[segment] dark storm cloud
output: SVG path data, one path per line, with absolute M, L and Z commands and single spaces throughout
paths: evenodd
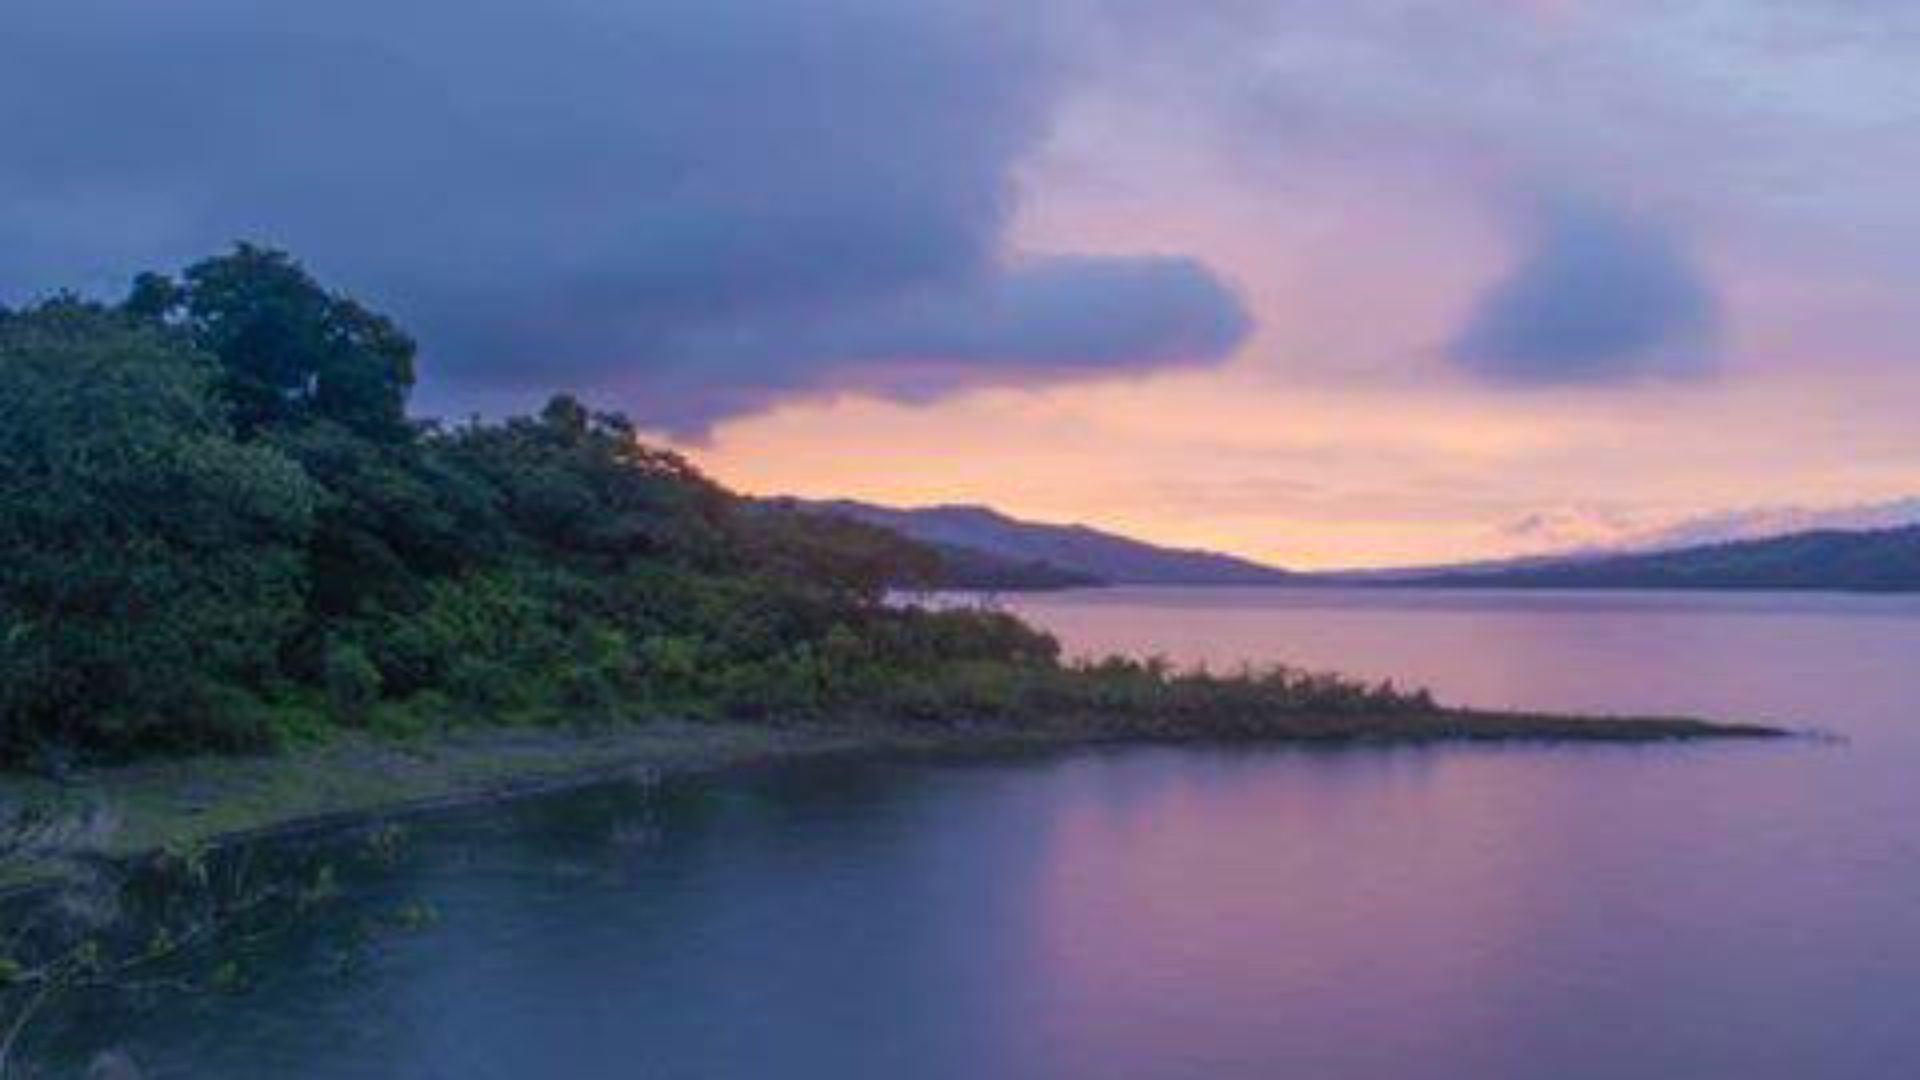
M 1673 237 L 1653 222 L 1597 202 L 1565 199 L 1543 209 L 1517 265 L 1480 298 L 1470 320 L 1449 350 L 1454 361 L 1480 377 L 1497 382 L 1550 385 L 1611 383 L 1650 377 L 1680 377 L 1702 373 L 1710 366 L 1719 324 L 1718 303 L 1712 287 Z
M 779 397 L 806 393 L 809 385 L 770 378 L 751 383 L 712 374 L 743 369 L 766 373 L 775 358 L 798 353 L 835 372 L 830 388 L 855 389 L 901 401 L 931 401 L 959 386 L 1001 386 L 1140 372 L 1231 352 L 1252 327 L 1238 297 L 1199 263 L 1182 257 L 1056 257 L 1034 258 L 963 283 L 895 292 L 871 304 L 842 305 L 803 316 L 696 329 L 675 339 L 671 352 L 687 359 L 678 378 L 668 376 L 670 405 L 656 417 L 672 430 L 696 434 L 701 417 L 751 411 Z
M 1013 202 L 1011 171 L 1044 134 L 1063 66 L 1042 10 L 1007 0 L 650 0 L 350 0 L 293 6 L 237 0 L 12 0 L 0 50 L 0 297 L 56 286 L 109 289 L 140 268 L 176 265 L 243 237 L 288 247 L 324 276 L 393 311 L 425 339 L 440 399 L 457 406 L 463 391 L 620 387 L 636 411 L 689 428 L 791 394 L 870 385 L 924 397 L 979 383 L 1061 377 L 1220 358 L 1245 336 L 1240 303 L 1204 269 L 1182 259 L 1007 259 L 1003 246 Z

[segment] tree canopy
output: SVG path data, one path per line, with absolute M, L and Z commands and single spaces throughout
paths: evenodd
M 215 735 L 232 686 L 264 680 L 276 668 L 277 650 L 301 620 L 306 581 L 302 557 L 321 492 L 298 465 L 271 447 L 237 442 L 212 388 L 219 378 L 218 363 L 180 336 L 109 309 L 60 299 L 0 322 L 0 589 L 0 704 L 6 711 L 8 739 L 106 737 L 119 741 L 202 741 Z
M 1068 709 L 1244 708 L 1254 702 L 1384 708 L 1408 701 L 1390 692 L 1286 676 L 1239 684 L 1140 664 L 1063 665 L 1053 639 L 1000 612 L 894 606 L 889 587 L 931 585 L 943 571 L 939 553 L 883 528 L 756 503 L 733 494 L 677 453 L 647 444 L 625 417 L 558 395 L 535 415 L 443 427 L 407 416 L 416 347 L 389 319 L 325 288 L 285 253 L 244 245 L 171 277 L 148 273 L 114 306 L 60 297 L 0 316 L 0 765 L 59 752 L 104 755 L 282 745 L 354 726 L 403 736 L 469 722 L 600 722 L 656 716 L 805 718 L 830 713 L 929 718 Z
M 178 281 L 150 273 L 139 276 L 122 308 L 131 315 L 181 324 L 195 344 L 220 360 L 222 390 L 238 433 L 247 437 L 273 427 L 308 420 L 330 420 L 366 438 L 402 438 L 408 429 L 405 404 L 415 381 L 415 343 L 390 320 L 320 286 L 296 260 L 281 252 L 241 243 L 231 253 L 192 265 Z
M 534 713 L 567 705 L 699 709 L 809 707 L 821 694 L 820 656 L 894 619 L 881 602 L 887 582 L 926 575 L 930 553 L 895 536 L 847 523 L 757 513 L 678 454 L 645 444 L 625 418 L 558 395 L 538 415 L 442 428 L 409 420 L 405 408 L 414 377 L 414 343 L 388 319 L 324 288 L 286 254 L 243 244 L 178 276 L 142 275 L 118 306 L 61 297 L 0 318 L 0 756 L 20 757 L 54 745 L 117 753 L 173 747 L 258 745 L 324 725 L 484 708 Z

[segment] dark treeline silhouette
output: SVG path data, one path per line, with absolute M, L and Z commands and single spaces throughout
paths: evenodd
M 1156 715 L 1422 711 L 1426 697 L 1286 672 L 1230 680 L 1119 660 L 1088 666 L 1062 663 L 1056 641 L 1000 612 L 908 609 L 885 602 L 889 586 L 941 579 L 940 554 L 883 528 L 835 517 L 770 510 L 733 495 L 676 454 L 644 444 L 624 417 L 557 396 L 536 416 L 446 426 L 408 416 L 416 346 L 391 320 L 321 286 L 287 254 L 245 245 L 173 276 L 143 275 L 119 304 L 61 296 L 0 316 L 0 761 L 286 746 L 349 726 L 405 735 L 476 722 L 569 723 L 684 717 L 867 715 L 913 719 L 1153 710 Z
M 1920 525 L 1873 530 L 1820 530 L 1662 551 L 1547 561 L 1525 566 L 1409 576 L 1393 583 L 1443 586 L 1584 589 L 1814 590 L 1861 592 L 1920 592 Z

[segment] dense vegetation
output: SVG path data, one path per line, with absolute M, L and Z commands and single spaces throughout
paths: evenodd
M 755 500 L 753 509 L 767 513 L 799 513 L 873 527 L 906 537 L 931 550 L 939 559 L 931 581 L 904 580 L 894 583 L 908 590 L 929 585 L 942 590 L 987 593 L 1006 591 L 1039 591 L 1102 586 L 1113 583 L 1090 572 L 1066 569 L 1045 560 L 1017 554 L 1008 554 L 916 534 L 901 524 L 914 520 L 914 512 L 889 512 L 899 515 L 895 523 L 878 520 L 861 504 L 844 501 L 813 501 L 784 496 Z
M 1666 551 L 1558 561 L 1493 570 L 1453 573 L 1413 579 L 1417 584 L 1478 587 L 1810 590 L 1873 592 L 1920 591 L 1920 525 L 1861 531 L 1819 530 L 1763 539 L 1723 543 Z
M 584 723 L 658 716 L 804 718 L 829 714 L 931 719 L 1099 710 L 1420 710 L 1425 698 L 1286 673 L 1249 681 L 1182 675 L 1144 664 L 1063 665 L 1054 640 L 999 612 L 906 609 L 885 602 L 890 584 L 938 580 L 939 554 L 870 523 L 751 505 L 704 476 L 678 455 L 643 444 L 625 418 L 557 396 L 536 416 L 445 426 L 408 417 L 416 346 L 392 321 L 320 286 L 287 255 L 244 245 L 172 277 L 145 274 L 119 304 L 60 297 L 0 316 L 0 762 L 278 746 L 350 726 L 403 734 L 470 722 Z
M 1039 591 L 1103 586 L 1109 583 L 1093 574 L 1061 568 L 1043 560 L 1017 559 L 963 546 L 934 543 L 929 545 L 938 553 L 942 568 L 939 584 L 944 589 L 984 592 L 1007 591 Z

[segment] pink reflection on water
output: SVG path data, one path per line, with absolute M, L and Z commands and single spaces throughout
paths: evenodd
M 1333 1076 L 1444 1047 L 1453 1052 L 1477 1041 L 1473 1033 L 1498 1024 L 1497 1006 L 1478 992 L 1516 949 L 1528 949 L 1540 930 L 1538 883 L 1528 855 L 1541 839 L 1527 790 L 1437 773 L 1486 771 L 1437 754 L 1296 755 L 1304 769 L 1251 768 L 1223 756 L 1214 769 L 1136 777 L 1123 768 L 1088 778 L 1107 790 L 1088 792 L 1056 826 L 1044 896 L 1044 944 L 1060 1042 L 1099 1062 L 1163 1060 L 1177 1046 L 1197 1072 L 1285 1066 L 1301 1075 Z M 1426 812 L 1442 782 L 1451 795 L 1447 814 Z
M 1584 593 L 1361 589 L 1125 589 L 1016 596 L 1008 606 L 1059 635 L 1074 654 L 1165 654 L 1177 661 L 1223 668 L 1277 662 L 1431 687 L 1449 702 L 1489 707 L 1606 712 L 1677 713 L 1755 720 L 1850 733 L 1908 711 L 1909 702 L 1897 698 L 1920 635 L 1920 598 L 1774 594 Z M 1920 727 L 1906 724 L 1885 734 L 1911 737 Z M 1741 658 L 1739 671 L 1726 670 L 1729 656 Z
M 1103 1075 L 1162 1075 L 1173 1060 L 1193 1076 L 1407 1077 L 1410 1061 L 1445 1061 L 1445 1076 L 1522 1076 L 1529 1061 L 1578 1059 L 1631 1032 L 1684 1046 L 1690 1036 L 1683 1013 L 1616 1014 L 1608 1030 L 1571 1022 L 1593 996 L 1672 995 L 1689 974 L 1649 960 L 1648 942 L 1696 932 L 1684 920 L 1715 909 L 1756 935 L 1778 925 L 1805 925 L 1822 898 L 1802 894 L 1777 911 L 1758 895 L 1748 910 L 1706 901 L 1726 874 L 1766 876 L 1769 841 L 1744 849 L 1724 841 L 1741 823 L 1718 819 L 1713 792 L 1688 785 L 1687 750 L 1481 750 L 1223 753 L 1179 769 L 1157 768 L 1149 755 L 1076 768 L 1077 790 L 1053 825 L 1035 923 L 1048 1049 L 1065 1065 L 1099 1063 Z M 1751 821 L 1758 837 L 1773 836 L 1794 811 L 1789 795 L 1773 817 Z M 1690 850 L 1685 837 L 1697 828 L 1721 838 L 1708 854 Z M 1765 983 L 1755 980 L 1752 1013 L 1766 1013 Z M 1715 939 L 1689 941 L 1694 960 Z

